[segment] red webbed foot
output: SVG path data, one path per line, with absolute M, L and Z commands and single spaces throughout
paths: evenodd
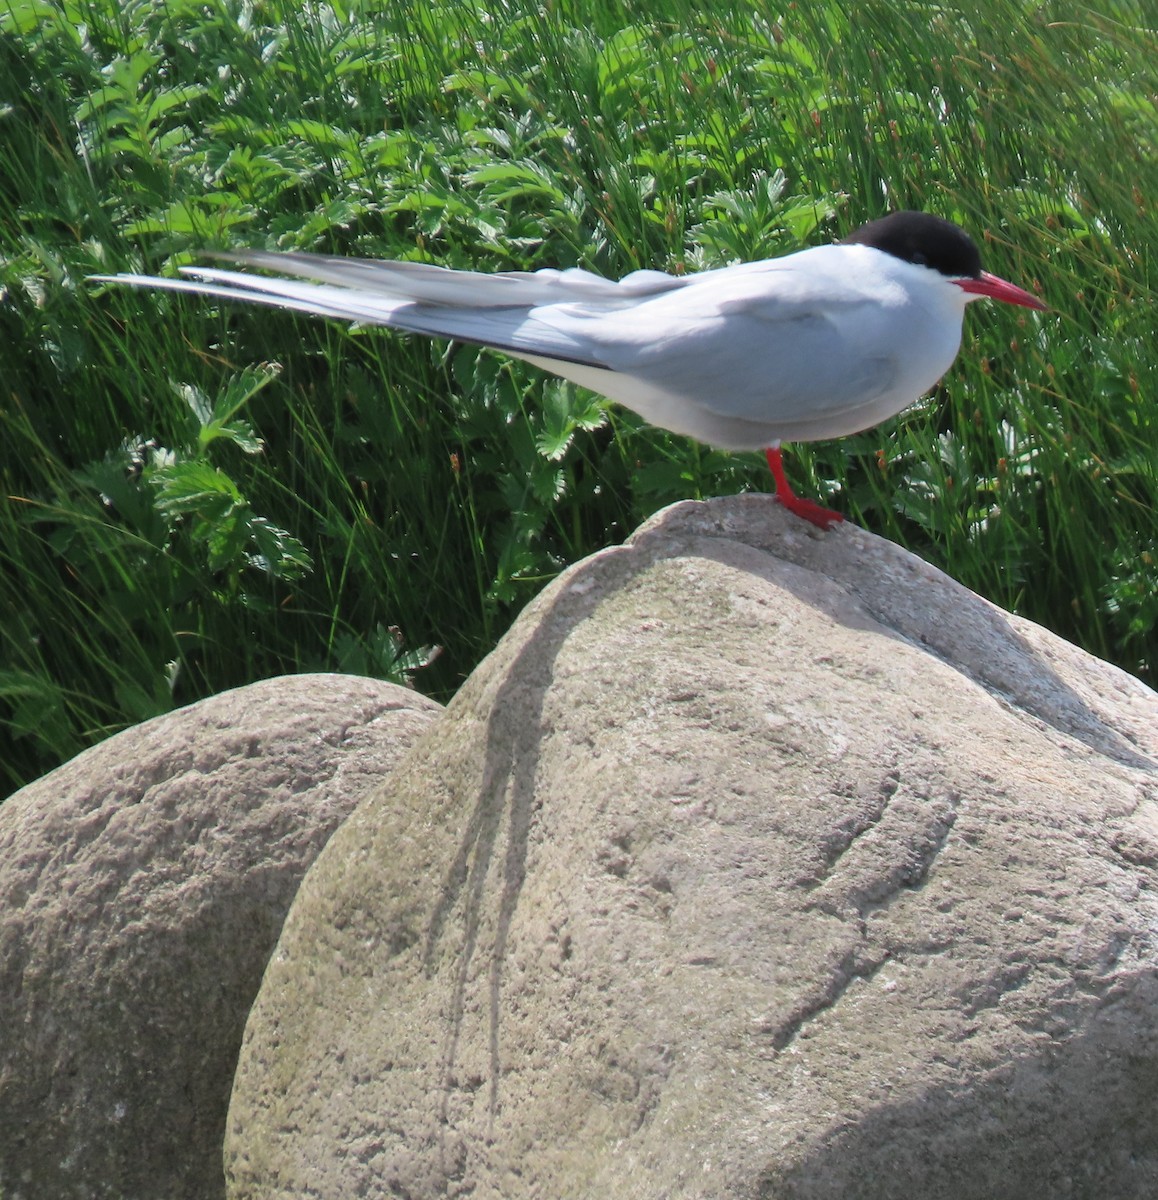
M 781 451 L 778 446 L 766 450 L 767 460 L 775 481 L 775 499 L 795 515 L 825 530 L 830 529 L 844 520 L 842 514 L 826 508 L 815 502 L 798 496 L 792 489 L 784 472 Z

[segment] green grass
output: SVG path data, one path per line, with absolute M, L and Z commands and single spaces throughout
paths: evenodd
M 993 305 L 970 309 L 963 355 L 934 393 L 890 424 L 842 442 L 793 449 L 797 483 L 986 594 L 1154 682 L 1158 534 L 1154 316 L 1158 178 L 1158 45 L 1138 6 L 1125 3 L 798 3 L 771 10 L 733 0 L 547 4 L 412 0 L 321 4 L 0 0 L 0 781 L 13 788 L 116 729 L 215 691 L 280 672 L 329 668 L 403 679 L 446 700 L 531 596 L 567 563 L 621 538 L 662 503 L 767 486 L 758 456 L 725 455 L 669 436 L 525 366 L 472 350 L 204 300 L 90 285 L 87 275 L 126 269 L 168 273 L 203 249 L 251 246 L 418 259 L 485 270 L 580 264 L 613 277 L 642 266 L 687 271 L 833 239 L 891 207 L 922 207 L 956 219 L 982 240 L 987 269 L 1041 289 L 1054 311 L 1042 317 Z

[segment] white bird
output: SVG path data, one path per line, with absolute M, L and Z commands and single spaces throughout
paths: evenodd
M 842 517 L 794 494 L 782 470 L 780 443 L 843 437 L 863 430 L 903 410 L 940 380 L 958 353 L 966 305 L 982 296 L 1043 311 L 1047 306 L 1026 290 L 981 270 L 980 254 L 970 236 L 949 220 L 905 210 L 865 224 L 841 243 L 680 277 L 652 270 L 635 271 L 616 283 L 581 269 L 491 273 L 452 270 L 434 265 L 258 251 L 225 256 L 230 262 L 292 276 L 275 278 L 216 268 L 182 267 L 182 279 L 123 274 L 99 279 L 246 301 L 464 341 L 503 351 L 624 405 L 657 426 L 727 450 L 764 450 L 776 482 L 776 498 L 791 511 L 826 529 Z

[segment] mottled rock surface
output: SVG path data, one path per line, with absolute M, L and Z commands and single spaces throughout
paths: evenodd
M 668 1198 L 1047 1200 L 1158 1195 L 1158 697 L 1136 681 L 1026 622 L 1004 614 L 902 550 L 847 525 L 822 536 L 759 496 L 670 508 L 623 546 L 573 567 L 532 605 L 392 777 L 339 829 L 302 884 L 250 1018 L 230 1109 L 225 1159 L 234 1200 L 353 1196 L 656 1200 Z
M 245 1019 L 300 878 L 337 826 L 440 709 L 433 702 L 386 682 L 332 675 L 305 675 L 270 680 L 219 695 L 120 733 L 74 759 L 0 804 L 0 1194 L 6 1200 L 170 1200 L 224 1194 L 221 1148 L 228 1097 Z

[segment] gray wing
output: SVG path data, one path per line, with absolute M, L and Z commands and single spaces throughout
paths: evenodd
M 481 272 L 453 269 L 419 262 L 356 259 L 300 253 L 252 251 L 235 254 L 210 256 L 234 263 L 369 294 L 462 308 L 530 307 L 559 303 L 593 303 L 608 308 L 636 303 L 642 297 L 679 289 L 688 285 L 689 277 L 672 276 L 658 271 L 638 270 L 615 282 L 581 269 L 544 269 L 533 272 Z M 183 273 L 202 278 L 205 273 L 196 268 L 183 268 Z
M 815 414 L 832 416 L 869 405 L 891 392 L 897 378 L 895 317 L 880 306 L 879 299 L 786 270 L 751 272 L 738 268 L 684 291 L 655 297 L 615 316 L 594 316 L 564 309 L 543 314 L 542 319 L 567 332 L 578 345 L 596 346 L 604 366 L 619 374 L 645 381 L 649 388 L 692 403 L 722 418 L 747 422 L 787 424 Z M 631 406 L 632 402 L 621 387 L 615 398 Z
M 216 268 L 182 267 L 182 279 L 127 274 L 93 277 L 97 280 L 198 294 L 336 318 L 389 326 L 411 332 L 457 339 L 522 355 L 531 354 L 605 369 L 598 345 L 583 332 L 579 336 L 537 318 L 535 312 L 560 307 L 606 314 L 634 306 L 644 298 L 683 289 L 690 280 L 654 271 L 636 271 L 616 283 L 580 269 L 495 273 L 460 271 L 429 264 L 338 258 L 299 253 L 254 252 L 213 256 L 243 265 L 282 273 L 281 279 Z

